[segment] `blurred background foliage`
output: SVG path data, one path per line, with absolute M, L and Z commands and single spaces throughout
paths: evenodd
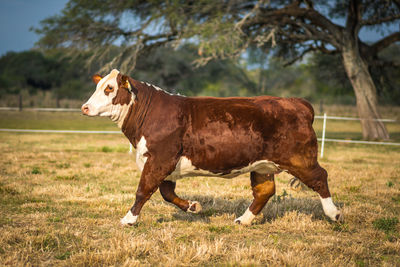
M 135 69 L 130 75 L 135 79 L 151 83 L 173 93 L 178 93 L 189 96 L 241 96 L 270 95 L 288 97 L 303 97 L 314 103 L 322 101 L 327 104 L 355 104 L 354 92 L 344 70 L 340 55 L 328 55 L 320 53 L 314 53 L 305 58 L 300 62 L 286 67 L 282 65 L 283 60 L 277 55 L 263 53 L 256 47 L 250 47 L 242 57 L 222 60 L 214 60 L 203 66 L 196 67 L 192 64 L 198 56 L 198 48 L 190 44 L 185 44 L 176 49 L 169 46 L 161 46 L 152 51 L 140 55 Z M 59 48 L 44 50 L 33 50 L 21 52 L 10 52 L 0 57 L 0 92 L 3 97 L 22 94 L 33 96 L 47 91 L 59 106 L 59 99 L 71 99 L 84 101 L 95 89 L 90 77 L 117 53 L 120 48 L 115 46 L 107 56 L 101 59 L 88 60 L 92 54 L 80 54 L 75 57 L 67 56 L 64 50 L 69 48 Z M 370 69 L 376 83 L 381 104 L 400 104 L 400 68 L 390 67 Z M 400 57 L 400 45 L 395 44 L 382 51 L 382 56 L 392 59 Z M 8 105 L 2 101 L 1 105 Z M 34 102 L 30 106 L 36 106 Z

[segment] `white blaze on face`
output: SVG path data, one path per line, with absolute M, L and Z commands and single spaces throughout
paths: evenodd
M 133 101 L 128 104 L 119 104 L 115 105 L 111 103 L 117 94 L 118 90 L 126 90 L 118 88 L 117 78 L 119 71 L 115 69 L 111 71 L 112 72 L 100 80 L 97 84 L 96 90 L 90 98 L 83 106 L 87 106 L 89 110 L 86 115 L 91 116 L 101 116 L 110 117 L 112 121 L 116 122 L 120 128 L 121 128 L 126 115 L 127 115 L 129 108 Z M 106 89 L 110 90 L 108 89 L 112 88 L 111 92 L 106 93 Z M 134 96 L 132 92 L 132 100 L 134 100 Z
M 98 82 L 96 89 L 94 93 L 84 105 L 89 105 L 89 113 L 86 115 L 93 116 L 111 116 L 111 112 L 112 100 L 116 95 L 118 90 L 117 80 L 116 79 L 120 71 L 113 69 L 111 73 L 107 75 Z M 115 89 L 114 91 L 106 95 L 105 90 L 109 86 Z

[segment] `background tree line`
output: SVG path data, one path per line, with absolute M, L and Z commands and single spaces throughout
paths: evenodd
M 197 48 L 191 45 L 186 45 L 176 49 L 163 46 L 139 56 L 135 70 L 130 74 L 136 79 L 150 82 L 172 92 L 193 96 L 199 95 L 222 96 L 248 96 L 265 94 L 279 96 L 295 96 L 304 97 L 313 102 L 317 102 L 322 98 L 326 103 L 349 104 L 355 104 L 355 98 L 351 85 L 347 78 L 339 56 L 314 53 L 302 62 L 291 66 L 283 66 L 282 59 L 277 56 L 265 60 L 265 54 L 255 47 L 249 50 L 242 58 L 236 59 L 214 60 L 203 66 L 195 67 L 192 63 L 197 57 Z M 31 95 L 41 91 L 51 91 L 54 97 L 58 99 L 85 99 L 94 89 L 90 76 L 100 68 L 109 59 L 88 61 L 92 54 L 81 54 L 76 57 L 65 57 L 65 49 L 37 50 L 7 53 L 0 58 L 0 91 L 1 95 L 10 94 L 18 94 L 23 90 L 28 91 Z M 371 72 L 377 85 L 381 103 L 400 105 L 400 72 L 398 68 L 372 68 Z M 383 52 L 384 56 L 390 58 L 400 58 L 400 46 L 394 44 Z M 119 47 L 114 47 L 115 51 L 108 56 L 112 57 L 118 52 Z

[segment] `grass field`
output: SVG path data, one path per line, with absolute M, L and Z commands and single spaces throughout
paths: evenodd
M 128 154 L 129 143 L 122 135 L 86 134 L 25 134 L 1 132 L 0 137 L 0 265 L 55 265 L 60 266 L 83 265 L 87 266 L 106 265 L 125 266 L 142 265 L 261 265 L 394 266 L 400 266 L 400 147 L 342 144 L 327 143 L 321 164 L 329 172 L 329 182 L 334 201 L 342 208 L 345 218 L 344 224 L 332 223 L 325 217 L 317 194 L 305 188 L 297 192 L 287 187 L 291 176 L 283 173 L 276 176 L 277 192 L 251 226 L 247 227 L 233 224 L 233 220 L 244 212 L 252 199 L 248 174 L 232 180 L 213 178 L 190 178 L 178 181 L 177 193 L 185 198 L 201 202 L 204 210 L 199 214 L 186 214 L 164 201 L 158 191 L 144 206 L 138 226 L 127 228 L 121 227 L 118 222 L 132 205 L 140 174 L 134 162 L 134 155 Z M 52 113 L 0 112 L 0 128 L 108 130 L 118 130 L 108 119 L 83 117 L 76 113 Z M 360 127 L 357 122 L 328 121 L 328 138 L 361 138 Z M 387 124 L 393 141 L 400 142 L 400 124 Z M 316 132 L 320 133 L 321 121 L 315 121 Z

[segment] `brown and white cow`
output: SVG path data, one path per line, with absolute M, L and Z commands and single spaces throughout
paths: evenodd
M 218 98 L 212 97 L 187 97 L 170 94 L 153 85 L 137 81 L 127 76 L 120 74 L 118 70 L 112 70 L 105 78 L 98 75 L 93 76 L 93 80 L 97 85 L 96 91 L 82 107 L 83 114 L 90 116 L 106 116 L 118 124 L 122 131 L 136 149 L 136 162 L 142 173 L 136 195 L 136 199 L 132 207 L 121 221 L 123 225 L 135 224 L 143 205 L 158 188 L 165 200 L 174 204 L 184 211 L 196 213 L 202 209 L 200 203 L 182 199 L 174 193 L 177 180 L 185 177 L 198 176 L 217 176 L 225 178 L 232 178 L 249 171 L 254 200 L 242 216 L 236 219 L 237 223 L 248 225 L 266 204 L 269 199 L 275 192 L 274 174 L 285 171 L 297 177 L 305 184 L 319 193 L 325 214 L 333 221 L 341 220 L 341 214 L 332 201 L 327 182 L 327 173 L 317 162 L 318 145 L 315 133 L 312 127 L 314 116 L 313 108 L 307 101 L 297 98 L 283 98 L 267 96 Z

